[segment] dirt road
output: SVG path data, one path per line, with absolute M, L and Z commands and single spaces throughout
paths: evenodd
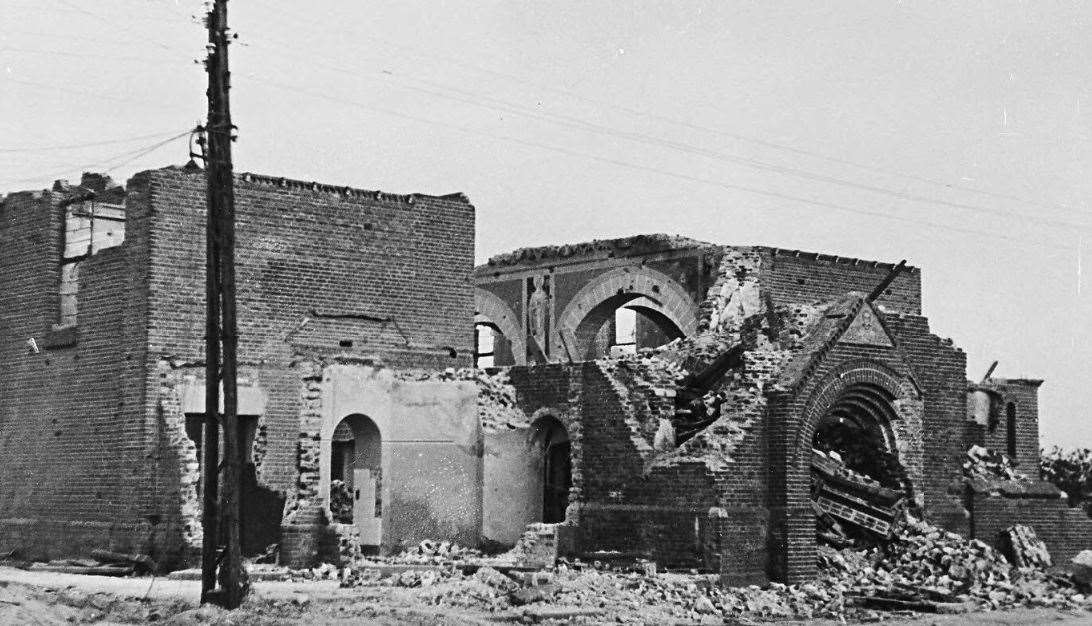
M 335 581 L 255 582 L 253 595 L 241 609 L 229 612 L 211 607 L 198 608 L 199 582 L 154 578 L 117 578 L 36 572 L 0 567 L 0 624 L 69 624 L 76 623 L 117 624 L 159 622 L 174 625 L 205 624 L 394 624 L 456 625 L 530 622 L 599 624 L 604 622 L 648 624 L 691 623 L 716 624 L 727 623 L 710 615 L 700 622 L 680 622 L 669 618 L 669 614 L 646 608 L 625 613 L 592 607 L 537 606 L 534 610 L 511 609 L 495 613 L 439 607 L 429 603 L 429 593 L 421 589 L 376 586 L 340 589 Z M 1092 613 L 1076 613 L 1042 609 L 1025 609 L 1005 612 L 987 612 L 946 616 L 926 615 L 892 618 L 884 622 L 891 625 L 927 624 L 952 625 L 1092 624 Z M 819 620 L 806 623 L 834 626 L 842 621 Z M 804 624 L 798 621 L 784 621 L 780 624 Z

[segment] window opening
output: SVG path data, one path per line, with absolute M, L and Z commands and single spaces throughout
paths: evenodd
M 479 323 L 475 325 L 475 363 L 478 368 L 492 367 L 495 363 L 496 357 L 495 351 L 496 345 L 496 337 L 494 329 L 491 325 L 483 323 Z
M 1011 402 L 1006 404 L 1007 438 L 1007 451 L 1009 458 L 1015 460 L 1017 455 L 1016 435 L 1017 425 L 1017 415 L 1015 403 Z
M 620 306 L 614 313 L 614 338 L 611 348 L 611 356 L 617 356 L 623 354 L 635 354 L 637 349 L 637 310 Z
M 124 207 L 117 205 L 86 201 L 72 203 L 66 206 L 62 254 L 60 269 L 59 301 L 60 307 L 58 326 L 63 327 L 76 325 L 78 310 L 78 292 L 80 263 L 88 257 L 102 250 L 119 245 L 125 240 L 125 222 Z

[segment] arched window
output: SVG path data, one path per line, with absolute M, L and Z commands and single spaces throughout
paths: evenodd
M 1007 453 L 1010 458 L 1015 460 L 1017 455 L 1017 412 L 1015 403 L 1009 401 L 1006 406 L 1006 421 Z

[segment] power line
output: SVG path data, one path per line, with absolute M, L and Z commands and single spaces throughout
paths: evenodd
M 83 52 L 75 53 L 56 50 L 47 50 L 6 46 L 8 47 L 0 48 L 0 52 L 16 52 L 30 54 L 76 58 L 93 58 L 104 59 L 114 61 L 133 62 L 150 63 L 155 64 L 162 63 L 164 59 L 151 59 L 144 57 L 111 55 L 95 53 Z
M 432 86 L 433 90 L 406 84 L 407 89 L 475 106 L 548 121 L 570 127 L 713 159 L 742 165 L 755 169 L 885 195 L 904 200 L 932 204 L 980 214 L 1006 217 L 1030 221 L 1069 230 L 1074 229 L 1092 231 L 1092 225 L 1082 224 L 1040 216 L 1029 216 L 1016 212 L 928 197 L 787 166 L 783 166 L 736 155 L 700 148 L 689 144 L 616 129 L 589 122 L 572 116 L 528 109 L 517 103 L 467 91 L 438 82 L 411 78 L 411 81 Z M 360 78 L 360 73 L 339 66 L 317 63 L 332 71 Z M 447 90 L 461 95 L 456 96 L 435 89 Z M 269 45 L 268 50 L 284 54 L 279 50 Z M 363 76 L 367 79 L 375 80 L 374 77 Z M 391 72 L 383 73 L 393 76 Z
M 88 90 L 71 88 L 52 83 L 44 83 L 15 78 L 8 76 L 4 80 L 18 84 L 83 96 L 87 96 L 110 101 L 129 103 L 137 103 L 160 108 L 173 105 L 167 103 L 106 94 Z M 173 106 L 178 106 L 176 102 Z
M 432 58 L 453 65 L 527 85 L 600 106 L 611 108 L 636 116 L 660 121 L 703 132 L 710 133 L 769 148 L 849 166 L 876 173 L 924 183 L 952 190 L 1019 202 L 1027 205 L 1078 213 L 1083 216 L 1085 212 L 1082 208 L 1063 203 L 1038 201 L 1020 196 L 978 189 L 919 175 L 862 163 L 755 137 L 700 125 L 684 120 L 581 95 L 570 90 L 548 85 L 519 76 L 457 59 L 428 53 L 416 48 L 388 40 L 371 31 L 361 32 L 339 29 L 342 33 L 375 41 L 423 59 Z M 321 29 L 325 32 L 329 30 L 329 26 L 297 16 L 293 16 L 293 21 L 303 21 Z
M 164 43 L 148 36 L 139 31 L 123 25 L 115 21 L 109 20 L 96 13 L 87 10 L 74 4 L 69 0 L 58 0 L 58 2 L 72 10 L 90 17 L 107 25 L 112 30 L 119 30 L 129 33 L 133 36 L 166 50 L 181 51 L 179 48 Z
M 155 133 L 153 134 L 140 135 L 120 139 L 97 141 L 93 142 L 70 144 L 28 147 L 12 148 L 0 148 L 0 153 L 12 153 L 35 152 L 57 151 L 118 144 L 141 140 L 165 137 L 168 133 Z
M 510 136 L 496 134 L 465 126 L 438 121 L 323 93 L 306 90 L 263 77 L 260 82 L 284 91 L 351 105 L 392 116 L 446 128 L 463 133 L 487 137 L 576 157 L 593 160 L 641 172 L 658 174 L 686 181 L 699 183 L 845 212 L 891 220 L 922 225 L 947 232 L 958 232 L 1008 241 L 1021 246 L 1043 247 L 1049 249 L 1073 250 L 1072 246 L 1043 242 L 1037 243 L 996 233 L 952 226 L 930 220 L 906 217 L 851 207 L 819 200 L 814 200 L 759 188 L 731 183 L 719 180 L 689 175 L 637 164 Z
M 190 134 L 193 130 L 187 130 L 155 143 L 107 157 L 94 162 L 82 164 L 71 164 L 63 166 L 63 170 L 54 174 L 37 176 L 19 179 L 13 179 L 0 183 L 5 187 L 15 184 L 32 182 L 46 179 L 51 180 L 59 178 L 74 170 L 82 170 L 106 168 L 99 170 L 103 173 L 107 173 L 155 151 L 162 147 Z

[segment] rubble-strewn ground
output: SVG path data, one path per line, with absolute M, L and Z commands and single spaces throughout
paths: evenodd
M 669 600 L 652 605 L 625 607 L 614 600 L 618 592 L 612 591 L 581 606 L 588 615 L 550 621 L 551 610 L 557 615 L 566 615 L 567 607 L 556 602 L 533 610 L 520 607 L 497 613 L 433 604 L 435 596 L 459 589 L 461 585 L 451 582 L 425 587 L 370 586 L 344 589 L 335 581 L 255 582 L 253 595 L 241 609 L 229 612 L 211 607 L 197 608 L 199 582 L 146 577 L 117 578 L 36 572 L 0 567 L 0 624 L 140 623 L 189 624 L 415 624 L 446 625 L 512 623 L 534 623 L 741 624 L 770 621 L 762 618 L 725 619 L 708 615 L 698 619 L 678 617 Z M 954 615 L 861 614 L 867 622 L 882 616 L 887 624 L 1086 624 L 1092 622 L 1092 614 L 1078 609 L 1065 610 L 1024 608 L 1005 611 L 987 611 Z M 778 623 L 834 625 L 846 622 L 833 618 L 806 620 L 782 618 Z M 659 575 L 666 581 L 678 580 L 678 575 Z M 613 588 L 620 580 L 600 581 Z M 848 623 L 860 621 L 850 616 Z

